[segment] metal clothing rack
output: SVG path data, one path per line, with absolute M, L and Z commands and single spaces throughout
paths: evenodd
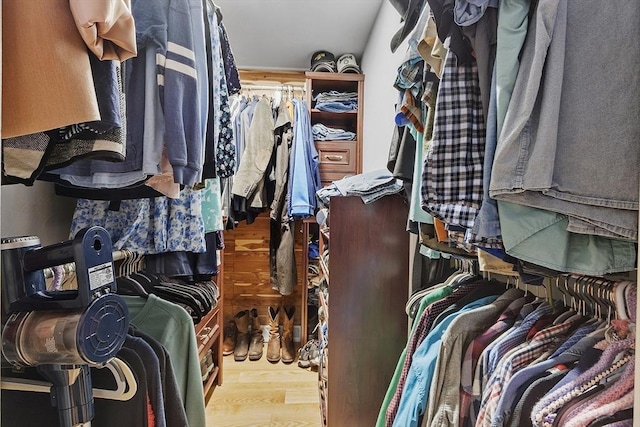
M 258 84 L 246 83 L 242 83 L 242 90 L 264 90 L 271 91 L 269 90 L 278 91 L 295 91 L 306 92 L 306 86 L 299 86 L 288 84 L 278 85 Z
M 306 87 L 303 85 L 283 84 L 279 85 L 271 84 L 258 84 L 243 82 L 242 84 L 242 88 L 252 89 L 257 90 L 287 90 L 306 91 Z

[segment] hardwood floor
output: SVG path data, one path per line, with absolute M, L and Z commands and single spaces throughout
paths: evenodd
M 206 410 L 207 420 L 207 427 L 316 427 L 321 425 L 318 397 L 317 372 L 297 367 L 297 362 L 286 365 L 281 362 L 274 364 L 267 362 L 265 353 L 260 361 L 235 362 L 232 355 L 224 358 L 223 386 L 216 388 L 208 403 Z

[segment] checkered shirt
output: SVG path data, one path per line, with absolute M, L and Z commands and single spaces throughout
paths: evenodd
M 448 51 L 440 83 L 437 97 L 432 141 L 425 157 L 421 191 L 423 209 L 447 223 L 472 228 L 483 198 L 483 166 L 485 146 L 485 125 L 483 108 L 479 85 L 477 64 L 459 65 L 455 53 Z
M 477 402 L 477 407 L 479 408 L 482 392 L 489 378 L 489 357 L 494 348 L 498 346 L 505 339 L 515 330 L 520 326 L 524 319 L 532 313 L 540 305 L 533 302 L 534 303 L 525 304 L 521 309 L 516 318 L 514 325 L 498 337 L 492 342 L 482 351 L 475 369 L 472 390 L 472 395 L 474 398 L 474 407 Z M 477 416 L 477 409 L 475 413 Z
M 474 373 L 478 361 L 482 352 L 489 344 L 513 325 L 520 310 L 527 300 L 523 297 L 515 300 L 506 308 L 494 324 L 473 340 L 468 346 L 462 361 L 461 374 L 460 407 L 460 426 L 466 425 L 466 420 L 470 415 L 469 410 L 472 399 L 472 390 Z
M 553 312 L 553 308 L 547 303 L 543 303 L 523 320 L 519 327 L 512 331 L 508 336 L 492 349 L 489 355 L 489 360 L 488 369 L 486 373 L 489 377 L 493 374 L 499 362 L 509 351 L 525 341 L 527 335 L 531 329 L 540 318 L 550 315 Z
M 576 321 L 580 321 L 575 317 L 572 317 L 565 322 L 557 325 L 553 325 L 541 330 L 534 335 L 530 342 L 524 345 L 508 357 L 501 359 L 496 369 L 490 378 L 486 388 L 483 393 L 483 397 L 479 414 L 475 425 L 489 427 L 492 425 L 492 419 L 498 404 L 503 388 L 512 376 L 515 373 L 532 362 L 545 352 L 556 346 L 559 338 L 564 336 L 569 331 Z

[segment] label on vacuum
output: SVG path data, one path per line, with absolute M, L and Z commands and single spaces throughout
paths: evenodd
M 88 268 L 90 289 L 93 291 L 94 290 L 110 284 L 114 282 L 113 266 L 111 262 L 110 262 Z

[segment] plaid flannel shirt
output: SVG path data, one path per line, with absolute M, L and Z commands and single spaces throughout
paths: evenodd
M 515 373 L 532 362 L 542 354 L 557 345 L 559 337 L 564 336 L 576 322 L 584 319 L 573 316 L 563 323 L 557 325 L 553 325 L 541 330 L 534 335 L 530 342 L 526 343 L 509 357 L 501 360 L 490 379 L 484 392 L 481 407 L 476 426 L 481 426 L 490 427 L 492 419 L 498 404 L 503 388 L 513 375 Z M 553 320 L 546 316 L 550 323 Z
M 483 168 L 486 130 L 484 114 L 478 79 L 478 70 L 476 62 L 467 65 L 459 64 L 455 54 L 450 50 L 446 57 L 437 97 L 432 141 L 425 157 L 421 191 L 423 208 L 448 224 L 471 228 L 481 205 L 483 194 Z
M 489 355 L 488 371 L 486 373 L 489 377 L 493 374 L 500 360 L 512 349 L 516 347 L 524 341 L 528 333 L 534 325 L 539 319 L 552 313 L 553 309 L 549 304 L 543 303 L 525 318 L 517 329 L 513 330 L 510 334 L 495 347 L 494 347 Z
M 460 426 L 464 426 L 469 415 L 469 410 L 472 399 L 472 391 L 474 372 L 481 354 L 486 347 L 490 343 L 507 330 L 515 323 L 516 317 L 526 301 L 526 297 L 522 297 L 515 300 L 506 308 L 494 324 L 473 340 L 468 347 L 463 358 L 461 370 L 460 409 Z

